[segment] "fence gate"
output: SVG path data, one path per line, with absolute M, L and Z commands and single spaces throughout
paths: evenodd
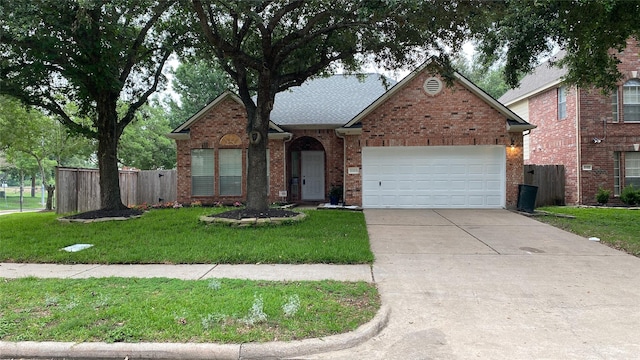
M 56 213 L 82 212 L 100 209 L 99 169 L 65 168 L 58 167 L 56 171 Z M 177 170 L 120 170 L 119 174 L 121 199 L 123 203 L 128 206 L 145 203 L 154 204 L 176 200 Z
M 537 186 L 538 188 L 535 207 L 545 206 L 565 205 L 565 169 L 563 165 L 524 165 L 524 184 L 529 185 Z

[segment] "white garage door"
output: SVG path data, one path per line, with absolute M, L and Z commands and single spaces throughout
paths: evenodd
M 363 207 L 369 208 L 505 208 L 506 156 L 504 146 L 430 146 L 428 147 L 364 147 L 362 153 Z

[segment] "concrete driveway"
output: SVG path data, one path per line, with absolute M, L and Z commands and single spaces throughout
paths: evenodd
M 640 358 L 640 260 L 596 242 L 557 229 L 521 215 L 504 210 L 366 210 L 365 214 L 373 251 L 376 256 L 373 272 L 384 302 L 392 308 L 389 323 L 383 332 L 361 346 L 348 350 L 309 357 L 315 359 L 634 359 Z

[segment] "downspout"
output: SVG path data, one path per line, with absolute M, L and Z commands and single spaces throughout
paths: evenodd
M 346 205 L 346 196 L 345 198 L 346 190 L 346 177 L 347 173 L 346 168 L 346 140 L 345 136 L 339 134 L 339 132 L 335 128 L 335 133 L 337 137 L 343 140 L 343 195 L 342 193 L 343 204 Z
M 581 118 L 580 113 L 580 91 L 578 86 L 576 84 L 576 119 L 575 123 L 576 129 L 576 158 L 577 164 L 576 173 L 576 188 L 578 199 L 578 204 L 582 204 L 581 181 L 581 171 L 582 166 L 581 161 L 581 149 L 580 122 Z

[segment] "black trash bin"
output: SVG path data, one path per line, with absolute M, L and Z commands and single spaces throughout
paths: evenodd
M 518 198 L 517 207 L 518 211 L 522 211 L 532 213 L 534 212 L 535 205 L 538 188 L 537 186 L 522 184 L 518 184 Z

